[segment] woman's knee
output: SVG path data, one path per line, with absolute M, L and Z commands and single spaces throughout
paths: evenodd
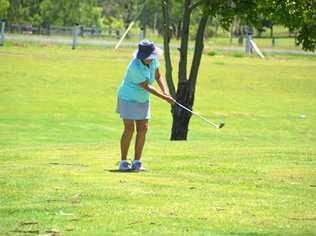
M 128 124 L 125 124 L 124 129 L 124 133 L 131 134 L 133 134 L 134 130 L 134 124 L 132 123 Z
M 149 127 L 148 123 L 145 123 L 137 125 L 137 133 L 147 133 L 148 129 L 149 129 Z

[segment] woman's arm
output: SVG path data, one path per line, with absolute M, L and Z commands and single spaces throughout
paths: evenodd
M 152 86 L 148 84 L 148 81 L 143 81 L 145 82 L 139 83 L 139 87 L 140 86 L 147 91 L 154 95 L 167 101 L 168 103 L 173 104 L 174 104 L 174 100 L 170 95 L 163 93 L 162 93 Z
M 156 80 L 163 94 L 169 95 L 167 88 L 161 76 L 159 68 L 157 68 L 156 71 Z

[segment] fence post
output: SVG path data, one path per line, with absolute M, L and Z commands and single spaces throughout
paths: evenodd
M 144 29 L 142 26 L 140 29 L 139 37 L 140 41 L 144 39 L 145 35 L 144 37 Z
M 275 47 L 276 43 L 276 40 L 274 35 L 273 24 L 272 24 L 270 28 L 270 36 L 272 39 L 272 47 Z
M 0 46 L 4 46 L 4 39 L 5 25 L 5 20 L 1 20 L 0 23 L 1 21 L 1 29 L 0 42 Z
M 243 45 L 243 35 L 241 32 L 240 35 L 238 37 L 238 45 L 241 46 Z
M 73 37 L 72 48 L 73 50 L 76 49 L 77 43 L 77 39 L 79 31 L 79 26 L 77 25 L 76 24 L 73 28 Z
M 276 40 L 274 36 L 272 38 L 272 47 L 275 47 L 276 43 Z
M 116 39 L 120 39 L 121 35 L 120 37 L 120 30 L 117 29 L 115 32 L 116 35 Z
M 229 45 L 231 46 L 233 42 L 233 34 L 231 30 L 229 33 L 228 31 L 229 41 Z
M 252 53 L 252 47 L 251 43 L 253 32 L 252 33 L 252 29 L 249 25 L 249 27 L 247 27 L 247 35 L 246 46 L 245 50 L 247 54 Z
M 51 34 L 51 27 L 49 23 L 47 26 L 47 35 L 50 36 Z

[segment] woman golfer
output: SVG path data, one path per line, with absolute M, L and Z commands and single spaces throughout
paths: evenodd
M 121 153 L 121 160 L 119 166 L 119 170 L 122 171 L 134 170 L 138 171 L 142 169 L 141 157 L 146 135 L 148 128 L 148 120 L 150 117 L 150 108 L 149 93 L 150 93 L 165 100 L 171 104 L 173 104 L 173 98 L 168 93 L 159 71 L 159 62 L 157 57 L 162 54 L 162 50 L 154 45 L 152 41 L 144 40 L 138 44 L 138 50 L 134 53 L 134 57 L 129 64 L 123 81 L 122 82 L 118 92 L 118 98 L 117 111 L 122 119 L 124 124 L 124 130 L 120 141 Z M 130 168 L 127 159 L 127 154 L 133 134 L 135 125 L 136 123 L 136 135 L 134 159 Z M 154 88 L 151 84 L 156 80 L 161 90 L 161 92 Z

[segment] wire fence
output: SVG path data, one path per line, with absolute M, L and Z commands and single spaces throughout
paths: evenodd
M 53 36 L 72 36 L 75 28 L 78 28 L 78 36 L 82 37 L 95 38 L 106 38 L 117 39 L 121 37 L 122 30 L 118 28 L 110 28 L 112 27 L 104 28 L 92 27 L 76 26 L 70 27 L 64 26 L 60 26 L 48 25 L 44 27 L 39 27 L 28 24 L 6 24 L 6 32 L 14 34 L 34 35 Z M 135 37 L 134 33 L 129 33 L 128 37 Z
M 0 37 L 0 46 L 4 44 L 4 40 L 6 39 L 17 41 L 27 41 L 36 42 L 53 43 L 72 44 L 72 49 L 76 48 L 78 44 L 98 45 L 103 46 L 107 46 L 112 45 L 116 41 L 122 37 L 123 30 L 119 28 L 105 27 L 101 28 L 95 27 L 88 27 L 77 25 L 72 27 L 66 26 L 62 26 L 48 25 L 43 27 L 39 26 L 34 26 L 30 24 L 13 24 L 2 22 L 0 20 L 0 28 L 1 32 Z M 134 32 L 130 32 L 126 35 L 126 39 L 134 42 L 138 42 L 142 34 L 140 30 L 138 35 L 134 29 Z
M 37 27 L 30 24 L 13 24 L 2 22 L 0 20 L 0 46 L 4 45 L 5 40 L 12 41 L 33 42 L 42 43 L 63 44 L 72 45 L 72 49 L 76 49 L 77 45 L 89 45 L 110 47 L 114 46 L 121 37 L 124 31 L 124 29 L 107 27 L 108 28 L 86 27 L 78 25 L 71 27 L 48 25 L 44 27 Z M 262 51 L 281 50 L 291 51 L 296 53 L 302 50 L 295 43 L 295 37 L 296 35 L 290 32 L 282 32 L 282 34 L 276 34 L 276 37 L 269 38 L 266 33 L 263 37 L 258 37 L 257 35 L 253 35 L 253 39 Z M 224 38 L 225 32 L 223 32 L 216 37 L 205 37 L 205 47 L 214 50 L 220 49 L 233 51 L 238 50 L 247 52 L 247 37 L 247 33 L 243 33 L 239 36 L 226 32 L 226 36 Z M 137 43 L 144 35 L 142 31 L 136 27 L 128 33 L 122 45 L 124 47 L 135 47 Z M 147 36 L 162 47 L 162 37 L 155 33 L 147 31 Z M 174 36 L 170 44 L 170 48 L 178 48 L 180 41 Z M 190 42 L 189 48 L 194 48 L 194 43 Z

